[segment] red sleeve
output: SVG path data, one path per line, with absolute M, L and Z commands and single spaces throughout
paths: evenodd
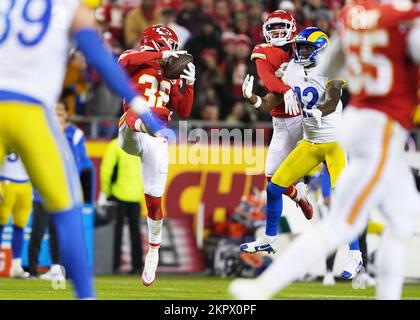
M 183 118 L 186 118 L 190 116 L 192 109 L 194 94 L 194 85 L 185 85 L 184 94 L 180 91 L 180 85 L 173 85 L 171 89 L 170 98 L 170 105 L 179 116 Z
M 268 92 L 275 93 L 283 94 L 291 88 L 286 85 L 283 81 L 276 77 L 274 73 L 275 71 L 271 65 L 267 60 L 261 59 L 256 59 L 257 72 L 259 77 L 263 82 L 265 87 Z
M 162 58 L 162 52 L 141 52 L 134 50 L 127 50 L 120 55 L 119 59 L 119 63 L 126 68 L 130 66 L 138 66 L 143 64 L 147 62 Z

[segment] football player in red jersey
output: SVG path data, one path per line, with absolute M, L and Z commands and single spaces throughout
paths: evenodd
M 265 173 L 268 181 L 286 157 L 294 148 L 298 141 L 302 139 L 302 122 L 300 110 L 294 91 L 281 80 L 282 73 L 293 56 L 293 42 L 296 30 L 296 23 L 291 14 L 283 10 L 278 10 L 271 13 L 266 19 L 263 25 L 263 32 L 266 42 L 255 47 L 250 58 L 256 62 L 258 76 L 262 81 L 268 94 L 262 99 L 252 93 L 254 77 L 247 75 L 243 85 L 243 96 L 258 110 L 269 112 L 273 118 L 273 136 L 268 150 L 265 167 Z M 285 193 L 299 205 L 307 219 L 311 219 L 313 214 L 312 206 L 306 198 L 306 189 L 304 183 L 299 183 L 296 187 L 293 185 L 286 189 Z M 267 107 L 273 104 L 277 106 L 273 108 Z
M 178 38 L 174 31 L 164 25 L 155 25 L 144 30 L 137 48 L 123 53 L 120 58 L 120 64 L 126 68 L 139 95 L 144 97 L 152 110 L 165 123 L 169 123 L 171 111 L 167 107 L 167 103 L 181 118 L 186 118 L 191 114 L 194 93 L 195 67 L 193 63 L 189 63 L 180 79 L 168 79 L 164 77 L 162 67 L 167 59 L 172 56 L 177 56 Z M 148 212 L 147 222 L 148 228 L 149 251 L 145 259 L 145 264 L 142 276 L 143 285 L 149 286 L 154 282 L 159 256 L 158 251 L 161 241 L 161 233 L 163 217 L 161 201 L 165 186 L 168 170 L 168 142 L 166 138 L 152 136 L 147 133 L 140 118 L 131 109 L 124 107 L 125 112 L 119 123 L 119 136 L 120 146 L 128 153 L 140 157 L 146 205 Z M 181 92 L 181 87 L 184 83 L 184 93 Z
M 339 33 L 326 56 L 323 69 L 326 76 L 332 76 L 345 65 L 348 73 L 348 84 L 351 95 L 350 103 L 343 116 L 343 143 L 349 155 L 349 166 L 338 182 L 331 208 L 330 216 L 310 231 L 296 239 L 284 253 L 255 281 L 238 281 L 231 284 L 230 291 L 238 298 L 271 298 L 278 290 L 287 286 L 329 253 L 362 232 L 366 225 L 369 213 L 375 207 L 380 208 L 388 222 L 388 228 L 384 233 L 377 257 L 378 274 L 376 295 L 378 299 L 401 299 L 405 261 L 409 239 L 413 234 L 420 211 L 420 196 L 416 189 L 414 178 L 403 154 L 417 100 L 418 66 L 420 62 L 420 25 L 420 6 L 407 1 L 398 1 L 385 4 L 377 1 L 356 1 L 342 9 L 340 17 Z

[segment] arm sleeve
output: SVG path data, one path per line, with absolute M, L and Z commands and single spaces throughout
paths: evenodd
M 173 85 L 171 90 L 170 99 L 170 105 L 179 116 L 183 118 L 186 118 L 190 116 L 192 109 L 193 102 L 194 96 L 194 85 L 185 85 L 184 94 L 180 91 L 180 85 Z
M 261 59 L 256 59 L 257 72 L 260 79 L 262 80 L 267 91 L 273 93 L 283 94 L 291 88 L 284 83 L 284 82 L 275 76 L 275 71 L 267 60 Z
M 84 54 L 88 62 L 101 76 L 110 88 L 118 95 L 130 101 L 137 95 L 133 87 L 131 86 L 130 81 L 126 73 L 118 64 L 110 52 L 105 48 L 104 44 L 99 35 L 93 28 L 86 28 L 76 31 L 74 35 L 78 49 Z
M 100 176 L 101 190 L 108 198 L 111 194 L 111 179 L 115 165 L 117 164 L 118 157 L 117 152 L 118 144 L 117 140 L 113 140 L 109 145 L 103 157 L 100 169 Z
M 119 59 L 119 63 L 126 68 L 130 66 L 137 66 L 153 60 L 160 59 L 162 58 L 162 52 L 140 52 L 136 51 L 132 50 L 134 51 L 129 51 L 122 53 Z

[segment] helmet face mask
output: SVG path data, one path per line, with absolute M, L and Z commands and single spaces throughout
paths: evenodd
M 295 41 L 295 46 L 294 59 L 295 63 L 302 65 L 306 67 L 316 64 L 319 57 L 320 52 L 324 50 L 327 46 L 329 41 L 327 36 L 321 29 L 313 27 L 304 29 L 296 38 Z
M 282 46 L 293 41 L 292 37 L 296 29 L 296 24 L 294 18 L 288 13 L 282 10 L 277 10 L 270 14 L 266 20 L 263 25 L 263 34 L 266 40 L 266 42 L 275 46 Z
M 316 59 L 317 49 L 312 43 L 306 42 L 298 42 L 296 43 L 295 56 L 295 61 L 300 64 L 304 66 L 308 66 L 312 64 L 316 63 Z

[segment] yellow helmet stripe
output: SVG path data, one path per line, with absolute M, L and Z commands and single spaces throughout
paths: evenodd
M 327 43 L 329 43 L 329 41 L 328 37 L 324 32 L 320 31 L 316 31 L 314 32 L 308 37 L 308 41 L 310 42 L 314 42 L 319 38 L 317 37 L 322 37 L 326 39 Z

